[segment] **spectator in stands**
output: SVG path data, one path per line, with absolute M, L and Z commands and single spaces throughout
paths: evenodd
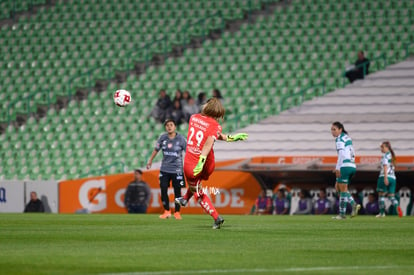
M 363 51 L 359 51 L 358 54 L 358 58 L 356 61 L 354 66 L 349 70 L 345 73 L 345 75 L 351 83 L 358 79 L 364 79 L 365 75 L 368 75 L 370 62 L 369 61 L 365 56 Z
M 351 205 L 352 209 L 351 218 L 357 215 L 361 207 L 361 204 L 356 203 L 354 199 L 348 190 L 348 187 L 356 171 L 355 159 L 355 155 L 353 147 L 352 140 L 349 136 L 342 123 L 337 121 L 331 124 L 331 133 L 335 140 L 338 157 L 336 166 L 334 171 L 336 178 L 335 188 L 339 195 L 339 215 L 332 218 L 339 220 L 345 219 L 347 204 Z
M 174 102 L 175 100 L 179 100 L 181 102 L 183 99 L 183 94 L 181 90 L 179 89 L 177 89 L 175 93 L 175 95 L 172 101 Z
M 189 99 L 193 98 L 192 97 L 189 91 L 187 90 L 182 93 L 181 105 L 183 109 L 186 105 L 188 105 Z
M 134 213 L 138 214 L 142 214 L 146 213 L 149 205 L 151 193 L 150 189 L 147 183 L 142 180 L 142 172 L 139 168 L 134 171 L 134 181 L 128 184 L 124 197 L 124 203 L 127 210 L 130 214 Z
M 205 104 L 207 100 L 207 96 L 206 93 L 202 92 L 200 92 L 197 97 L 197 104 L 199 107 L 201 111 L 201 106 Z
M 220 101 L 224 98 L 223 97 L 219 89 L 215 88 L 212 90 L 212 97 L 218 98 Z
M 192 115 L 200 112 L 200 108 L 196 103 L 194 99 L 190 97 L 188 100 L 188 104 L 184 106 L 183 107 L 183 111 L 186 123 L 187 122 L 188 122 L 191 116 Z
M 150 169 L 152 165 L 152 161 L 160 150 L 162 150 L 163 156 L 160 169 L 159 179 L 161 191 L 161 198 L 164 209 L 164 213 L 158 217 L 162 219 L 167 219 L 171 217 L 170 203 L 168 193 L 168 189 L 170 186 L 170 182 L 172 182 L 175 198 L 181 197 L 181 188 L 185 188 L 185 181 L 183 173 L 183 152 L 185 152 L 187 143 L 186 138 L 180 134 L 176 132 L 176 125 L 173 119 L 169 118 L 164 123 L 166 133 L 161 134 L 157 141 L 154 149 L 147 163 L 146 168 Z M 182 219 L 180 212 L 180 204 L 176 203 L 175 208 L 174 218 L 178 220 Z
M 158 121 L 161 122 L 165 121 L 166 118 L 168 113 L 172 107 L 172 102 L 169 96 L 163 88 L 159 93 L 159 97 L 156 103 L 156 104 L 151 112 L 151 116 Z
M 320 189 L 319 194 L 319 198 L 315 201 L 314 206 L 314 213 L 318 215 L 321 214 L 329 214 L 330 212 L 331 207 L 331 203 L 326 197 L 326 193 L 324 189 Z
M 311 214 L 312 212 L 312 200 L 308 190 L 302 189 L 299 194 L 299 201 L 297 209 L 293 214 L 295 215 L 300 214 Z
M 369 215 L 377 215 L 379 212 L 379 205 L 376 197 L 374 193 L 370 193 L 368 196 L 368 201 L 366 205 L 365 206 L 364 210 L 364 214 Z
M 273 201 L 273 215 L 285 215 L 289 214 L 289 210 L 290 206 L 289 200 L 286 197 L 286 193 L 285 189 L 281 188 L 279 189 L 278 189 L 276 193 L 276 197 Z
M 398 213 L 399 217 L 402 217 L 403 214 L 398 201 L 395 197 L 396 183 L 395 168 L 395 164 L 396 156 L 393 150 L 389 141 L 384 141 L 380 147 L 382 153 L 381 164 L 381 168 L 379 176 L 377 182 L 377 191 L 379 195 L 379 207 L 380 213 L 376 217 L 380 218 L 385 216 L 385 201 L 386 195 Z
M 173 119 L 176 125 L 177 126 L 178 126 L 187 120 L 185 120 L 185 115 L 182 109 L 181 104 L 179 99 L 177 99 L 173 101 L 173 103 L 172 107 L 169 111 L 167 117 Z
M 266 190 L 261 190 L 261 192 L 257 199 L 256 200 L 255 205 L 255 209 L 254 214 L 256 215 L 269 214 L 271 213 L 272 201 L 270 197 L 266 195 Z
M 28 204 L 26 206 L 24 210 L 25 213 L 34 212 L 45 212 L 44 206 L 43 203 L 38 197 L 36 192 L 32 191 L 30 194 L 30 200 Z

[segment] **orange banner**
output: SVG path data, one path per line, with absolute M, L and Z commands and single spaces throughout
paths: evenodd
M 208 194 L 219 213 L 228 214 L 248 214 L 255 202 L 261 190 L 260 185 L 251 173 L 232 171 L 215 171 L 210 177 L 208 181 L 203 182 L 203 191 Z M 190 201 L 189 205 L 183 208 L 183 213 L 202 213 L 201 207 L 193 200 Z
M 59 183 L 59 213 L 91 212 L 94 213 L 127 213 L 124 204 L 124 194 L 127 186 L 133 179 L 132 173 L 65 181 Z M 245 214 L 249 213 L 260 191 L 260 185 L 253 176 L 249 173 L 234 171 L 215 171 L 208 181 L 203 182 L 203 191 L 208 194 L 219 213 L 226 214 Z M 160 171 L 156 170 L 143 172 L 143 180 L 148 183 L 151 189 L 151 198 L 148 213 L 162 213 L 163 210 L 160 195 L 160 191 L 158 177 Z M 192 199 L 187 206 L 182 208 L 181 213 L 186 214 L 192 213 L 197 214 L 203 213 L 201 207 Z M 173 189 L 169 187 L 170 207 L 174 211 L 174 198 Z M 183 188 L 182 194 L 186 193 L 186 188 Z

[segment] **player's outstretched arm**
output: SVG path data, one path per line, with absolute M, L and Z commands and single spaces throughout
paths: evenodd
M 245 140 L 248 138 L 248 134 L 246 133 L 237 133 L 239 134 L 231 135 L 227 135 L 226 140 L 228 142 L 232 142 L 236 141 Z

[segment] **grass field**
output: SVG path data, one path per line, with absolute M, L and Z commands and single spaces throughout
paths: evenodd
M 371 216 L 362 216 L 341 221 L 331 220 L 331 216 L 245 216 L 227 215 L 222 230 L 211 230 L 212 220 L 208 215 L 184 215 L 182 220 L 161 220 L 155 215 L 129 215 L 77 214 L 70 215 L 58 214 L 0 214 L 0 274 L 187 274 L 282 274 L 286 273 L 329 274 L 414 274 L 414 217 L 376 219 Z

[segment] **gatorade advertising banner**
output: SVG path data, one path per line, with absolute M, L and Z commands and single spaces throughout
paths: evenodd
M 59 183 L 59 213 L 127 213 L 124 203 L 124 194 L 127 186 L 134 178 L 133 173 L 131 173 L 64 181 Z M 254 204 L 256 199 L 260 192 L 261 188 L 256 179 L 249 173 L 234 171 L 215 171 L 210 177 L 209 181 L 204 181 L 202 185 L 204 193 L 208 194 L 217 210 L 222 214 L 248 214 Z M 142 178 L 150 187 L 151 191 L 151 195 L 150 204 L 147 213 L 163 213 L 163 209 L 161 200 L 159 182 L 158 178 L 159 172 L 157 169 L 152 171 L 144 171 Z M 180 212 L 183 214 L 202 214 L 203 210 L 196 201 L 192 198 L 186 207 L 182 207 Z M 169 188 L 170 208 L 174 212 L 174 196 L 172 187 Z M 184 195 L 187 189 L 183 187 L 182 194 Z

